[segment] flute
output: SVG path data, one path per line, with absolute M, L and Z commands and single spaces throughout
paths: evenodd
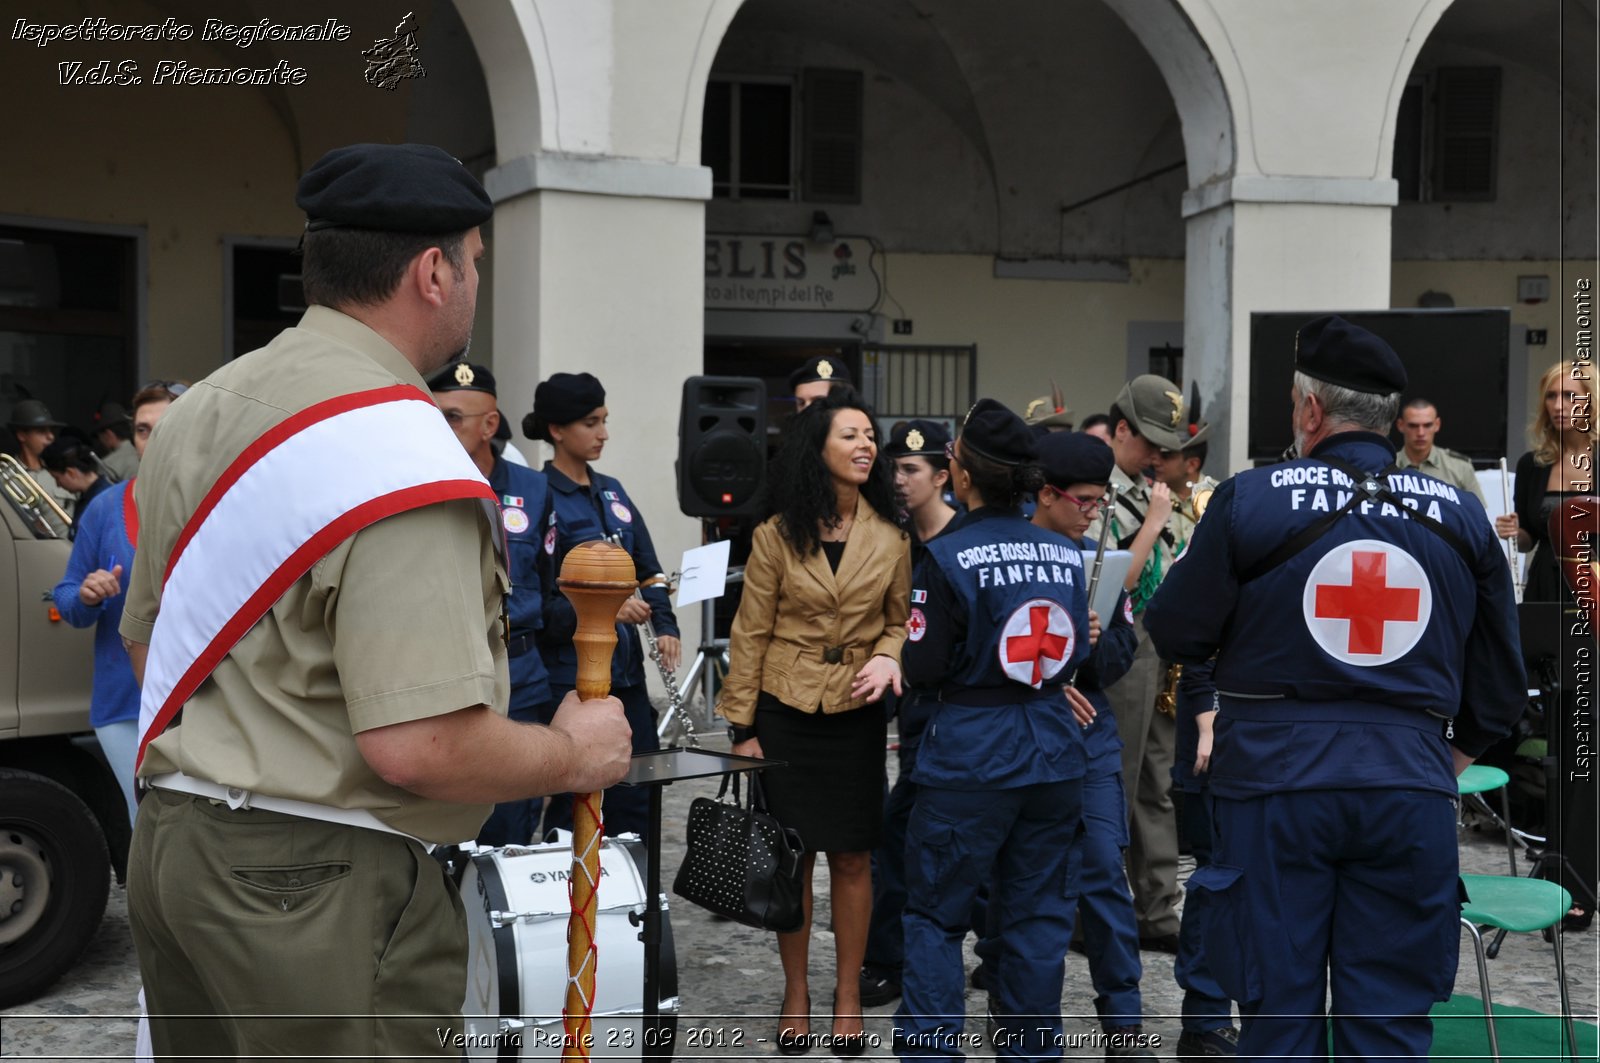
M 1519 588 L 1518 600 L 1520 600 L 1520 575 L 1519 554 L 1516 539 L 1514 538 L 1505 541 L 1514 588 Z M 1502 493 L 1503 503 L 1508 511 L 1512 511 L 1512 493 L 1506 457 L 1502 456 L 1499 461 L 1502 484 Z
M 1091 607 L 1094 598 L 1108 547 L 1107 540 L 1110 530 L 1110 526 L 1119 486 L 1113 483 L 1108 486 L 1098 539 L 1099 547 L 1088 584 L 1087 597 Z

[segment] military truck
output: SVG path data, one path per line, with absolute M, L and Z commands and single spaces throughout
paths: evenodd
M 93 661 L 93 629 L 74 629 L 56 613 L 50 592 L 65 570 L 72 544 L 56 532 L 61 522 L 14 459 L 0 459 L 0 621 L 0 1009 L 36 998 L 76 963 L 98 930 L 108 899 L 112 871 L 121 880 L 125 872 L 130 830 L 125 800 L 90 728 L 89 713 Z

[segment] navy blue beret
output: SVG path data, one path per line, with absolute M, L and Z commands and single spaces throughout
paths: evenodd
M 606 393 L 599 380 L 591 374 L 556 373 L 538 385 L 535 394 L 533 411 L 523 419 L 523 432 L 529 438 L 553 443 L 548 431 L 550 425 L 565 425 L 581 419 L 597 408 L 605 405 Z
M 1037 443 L 1033 433 L 1018 415 L 996 400 L 985 398 L 979 400 L 968 412 L 961 428 L 960 438 L 963 450 L 970 450 L 982 457 L 1003 465 L 1019 465 L 1036 460 L 1038 454 Z
M 1062 489 L 1072 484 L 1108 484 L 1114 464 L 1114 455 L 1110 446 L 1101 439 L 1083 432 L 1058 432 L 1050 434 L 1038 442 L 1039 462 L 1047 483 Z
M 892 431 L 888 445 L 884 449 L 884 453 L 891 458 L 907 456 L 929 455 L 943 457 L 945 444 L 951 440 L 949 432 L 940 422 L 917 419 L 900 424 Z
M 852 383 L 850 375 L 841 358 L 837 356 L 817 356 L 807 360 L 800 368 L 790 374 L 788 381 L 791 390 L 805 383 L 821 381 L 848 385 Z
M 299 182 L 295 201 L 308 216 L 308 229 L 349 228 L 400 233 L 445 234 L 464 232 L 484 223 L 491 216 L 494 206 L 480 183 L 457 159 L 435 146 L 416 144 L 357 144 L 331 150 L 308 169 Z
M 1399 357 L 1389 344 L 1379 336 L 1336 315 L 1315 318 L 1300 328 L 1296 336 L 1294 368 L 1310 377 L 1359 392 L 1386 395 L 1404 391 L 1408 381 L 1407 373 Z
M 497 396 L 496 381 L 490 370 L 485 366 L 456 361 L 442 369 L 427 381 L 432 392 L 460 391 L 464 390 L 484 392 L 492 396 Z

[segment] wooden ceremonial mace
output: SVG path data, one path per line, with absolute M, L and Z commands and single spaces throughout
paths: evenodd
M 556 584 L 573 604 L 578 620 L 573 642 L 577 653 L 577 693 L 582 700 L 602 699 L 610 693 L 612 656 L 617 642 L 616 614 L 638 586 L 633 559 L 623 548 L 600 539 L 577 545 L 565 558 Z M 569 879 L 571 911 L 568 930 L 567 985 L 563 1013 L 565 1039 L 562 1060 L 589 1060 L 593 1040 L 591 1016 L 595 994 L 596 960 L 595 936 L 602 828 L 600 813 L 602 794 L 597 792 L 574 796 L 573 860 Z

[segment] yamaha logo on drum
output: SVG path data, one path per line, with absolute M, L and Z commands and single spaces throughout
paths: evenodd
M 547 882 L 563 883 L 569 881 L 571 877 L 570 869 L 546 872 L 536 871 L 529 873 L 529 880 L 537 884 L 543 884 Z M 611 873 L 603 864 L 600 869 L 600 878 L 607 878 Z

